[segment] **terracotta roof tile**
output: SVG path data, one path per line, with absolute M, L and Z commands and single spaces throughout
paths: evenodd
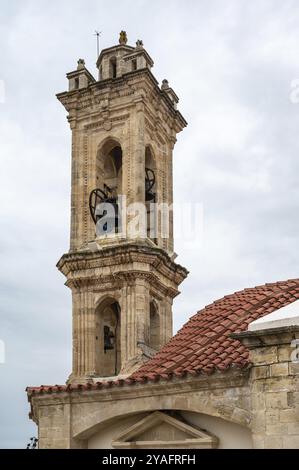
M 231 332 L 240 332 L 246 330 L 250 322 L 274 311 L 299 299 L 299 279 L 283 281 L 245 289 L 226 296 L 214 302 L 198 312 L 184 325 L 165 347 L 160 350 L 156 355 L 132 375 L 133 380 L 141 374 L 153 373 L 158 364 L 160 371 L 170 372 L 181 366 L 190 372 L 190 367 L 195 371 L 205 370 L 209 368 L 222 370 L 233 364 L 241 366 L 248 365 L 248 350 L 237 340 L 230 338 Z M 180 364 L 182 353 L 185 357 L 185 364 Z M 166 366 L 171 362 L 175 363 L 170 367 Z M 196 335 L 191 334 L 196 330 Z
M 173 376 L 182 377 L 188 373 L 194 375 L 198 373 L 212 374 L 215 370 L 224 371 L 230 367 L 245 367 L 249 365 L 249 353 L 245 346 L 237 340 L 230 337 L 232 332 L 240 332 L 246 330 L 250 322 L 274 311 L 299 299 L 299 279 L 292 279 L 245 289 L 226 296 L 210 304 L 195 314 L 159 352 L 139 369 L 126 379 L 106 382 L 98 382 L 94 384 L 74 385 L 63 385 L 32 387 L 27 388 L 28 397 L 36 393 L 70 392 L 74 390 L 95 390 L 102 387 L 121 386 L 125 384 L 130 385 L 137 383 L 144 383 L 148 380 L 157 382 L 160 378 L 169 380 Z

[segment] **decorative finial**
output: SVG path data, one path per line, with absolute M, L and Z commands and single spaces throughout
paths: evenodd
M 136 41 L 136 47 L 138 48 L 142 48 L 143 46 L 143 41 L 139 39 Z
M 121 45 L 125 45 L 127 42 L 127 36 L 126 31 L 123 31 L 123 29 L 120 33 L 119 40 L 119 44 Z
M 168 89 L 169 87 L 169 83 L 167 79 L 163 79 L 161 87 L 162 90 Z
M 78 64 L 77 66 L 77 70 L 83 69 L 85 67 L 85 63 L 84 59 L 82 59 L 80 58 L 77 63 Z

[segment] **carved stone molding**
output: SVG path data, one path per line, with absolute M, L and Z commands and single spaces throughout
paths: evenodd
M 71 274 L 75 274 L 76 272 L 110 266 L 122 266 L 134 263 L 138 263 L 150 265 L 152 269 L 156 270 L 161 274 L 166 276 L 170 279 L 179 284 L 186 278 L 188 271 L 183 267 L 172 261 L 165 251 L 159 248 L 148 247 L 143 245 L 124 244 L 104 248 L 96 252 L 85 251 L 71 252 L 63 255 L 57 264 L 58 269 L 68 278 Z
M 216 448 L 218 444 L 218 438 L 212 435 L 207 432 L 193 426 L 180 419 L 179 415 L 172 416 L 165 412 L 155 411 L 139 421 L 115 437 L 112 443 L 112 447 L 120 449 L 143 448 L 155 448 L 169 449 L 179 448 L 183 449 L 206 448 Z

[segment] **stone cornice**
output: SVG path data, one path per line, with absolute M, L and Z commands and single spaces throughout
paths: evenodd
M 67 78 L 69 79 L 73 77 L 75 77 L 81 74 L 85 74 L 88 76 L 92 83 L 96 82 L 95 78 L 93 76 L 89 70 L 85 67 L 84 68 L 77 70 L 75 70 L 66 74 Z
M 49 406 L 64 403 L 70 403 L 74 404 L 98 402 L 102 403 L 117 400 L 126 400 L 137 397 L 160 397 L 198 392 L 206 390 L 228 390 L 236 388 L 243 388 L 247 389 L 249 386 L 249 380 L 250 368 L 245 369 L 230 369 L 225 372 L 215 372 L 211 375 L 201 374 L 194 376 L 188 375 L 182 378 L 172 377 L 171 380 L 161 379 L 158 382 L 150 381 L 143 383 L 125 384 L 121 386 L 112 387 L 104 383 L 98 388 L 91 388 L 86 390 L 80 389 L 76 389 L 56 392 L 37 394 L 27 391 L 28 399 L 32 407 L 31 418 L 38 423 L 38 411 L 41 406 Z
M 286 344 L 290 344 L 293 339 L 299 338 L 299 326 L 287 326 L 260 330 L 250 331 L 245 331 L 238 333 L 232 333 L 231 337 L 240 341 L 249 349 L 254 349 L 258 347 L 263 347 L 275 345 Z
M 90 277 L 81 277 L 73 279 L 69 279 L 65 284 L 67 287 L 77 289 L 82 289 L 86 291 L 100 292 L 104 292 L 110 289 L 120 289 L 125 285 L 131 285 L 138 279 L 145 279 L 152 285 L 164 296 L 174 298 L 179 294 L 179 291 L 173 287 L 164 285 L 159 279 L 159 277 L 152 273 L 139 271 L 134 271 L 132 272 L 121 272 L 106 276 L 94 277 L 92 272 Z
M 154 63 L 153 59 L 151 57 L 147 51 L 143 48 L 136 48 L 123 57 L 123 61 L 126 62 L 132 59 L 133 58 L 141 55 L 144 56 L 148 64 L 150 64 L 151 67 L 153 67 Z
M 177 286 L 186 278 L 188 271 L 183 267 L 173 262 L 167 254 L 161 248 L 148 247 L 136 244 L 122 244 L 111 247 L 106 247 L 96 252 L 86 251 L 71 252 L 63 255 L 57 264 L 58 269 L 67 277 L 66 285 L 71 288 L 88 288 L 93 290 L 102 285 L 107 284 L 113 284 L 119 288 L 125 283 L 135 282 L 136 279 L 144 278 L 152 284 L 164 295 L 168 295 L 173 298 L 178 294 Z M 106 267 L 113 267 L 113 273 L 103 272 Z M 148 266 L 146 270 L 142 265 Z M 103 268 L 102 272 L 98 271 Z M 158 272 L 162 277 L 157 275 Z
M 105 123 L 107 121 L 111 123 L 111 124 L 115 122 L 121 121 L 125 121 L 126 120 L 130 117 L 129 113 L 124 113 L 124 114 L 117 116 L 113 117 L 109 117 L 108 119 L 103 118 L 97 121 L 89 123 L 85 125 L 84 124 L 84 129 L 87 130 L 97 130 L 104 127 Z
M 126 94 L 128 91 L 128 79 L 131 83 L 129 85 L 133 85 L 132 79 L 136 79 L 145 78 L 149 84 L 150 81 L 154 91 L 162 100 L 167 109 L 174 118 L 177 125 L 176 132 L 178 132 L 187 126 L 187 122 L 179 111 L 174 108 L 172 102 L 168 96 L 159 88 L 158 83 L 154 76 L 148 68 L 145 68 L 125 73 L 122 77 L 94 82 L 84 89 L 63 92 L 56 95 L 58 99 L 64 106 L 68 112 L 78 108 L 78 101 L 80 98 L 80 110 L 100 103 L 95 95 L 96 91 L 105 92 L 109 91 L 110 93 L 117 88 L 121 89 L 126 88 Z M 129 90 L 131 95 L 134 90 Z

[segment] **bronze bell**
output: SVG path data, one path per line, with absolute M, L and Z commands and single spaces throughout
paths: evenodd
M 104 352 L 106 352 L 108 350 L 113 350 L 114 348 L 114 342 L 113 340 L 115 336 L 109 326 L 105 325 L 104 326 Z

